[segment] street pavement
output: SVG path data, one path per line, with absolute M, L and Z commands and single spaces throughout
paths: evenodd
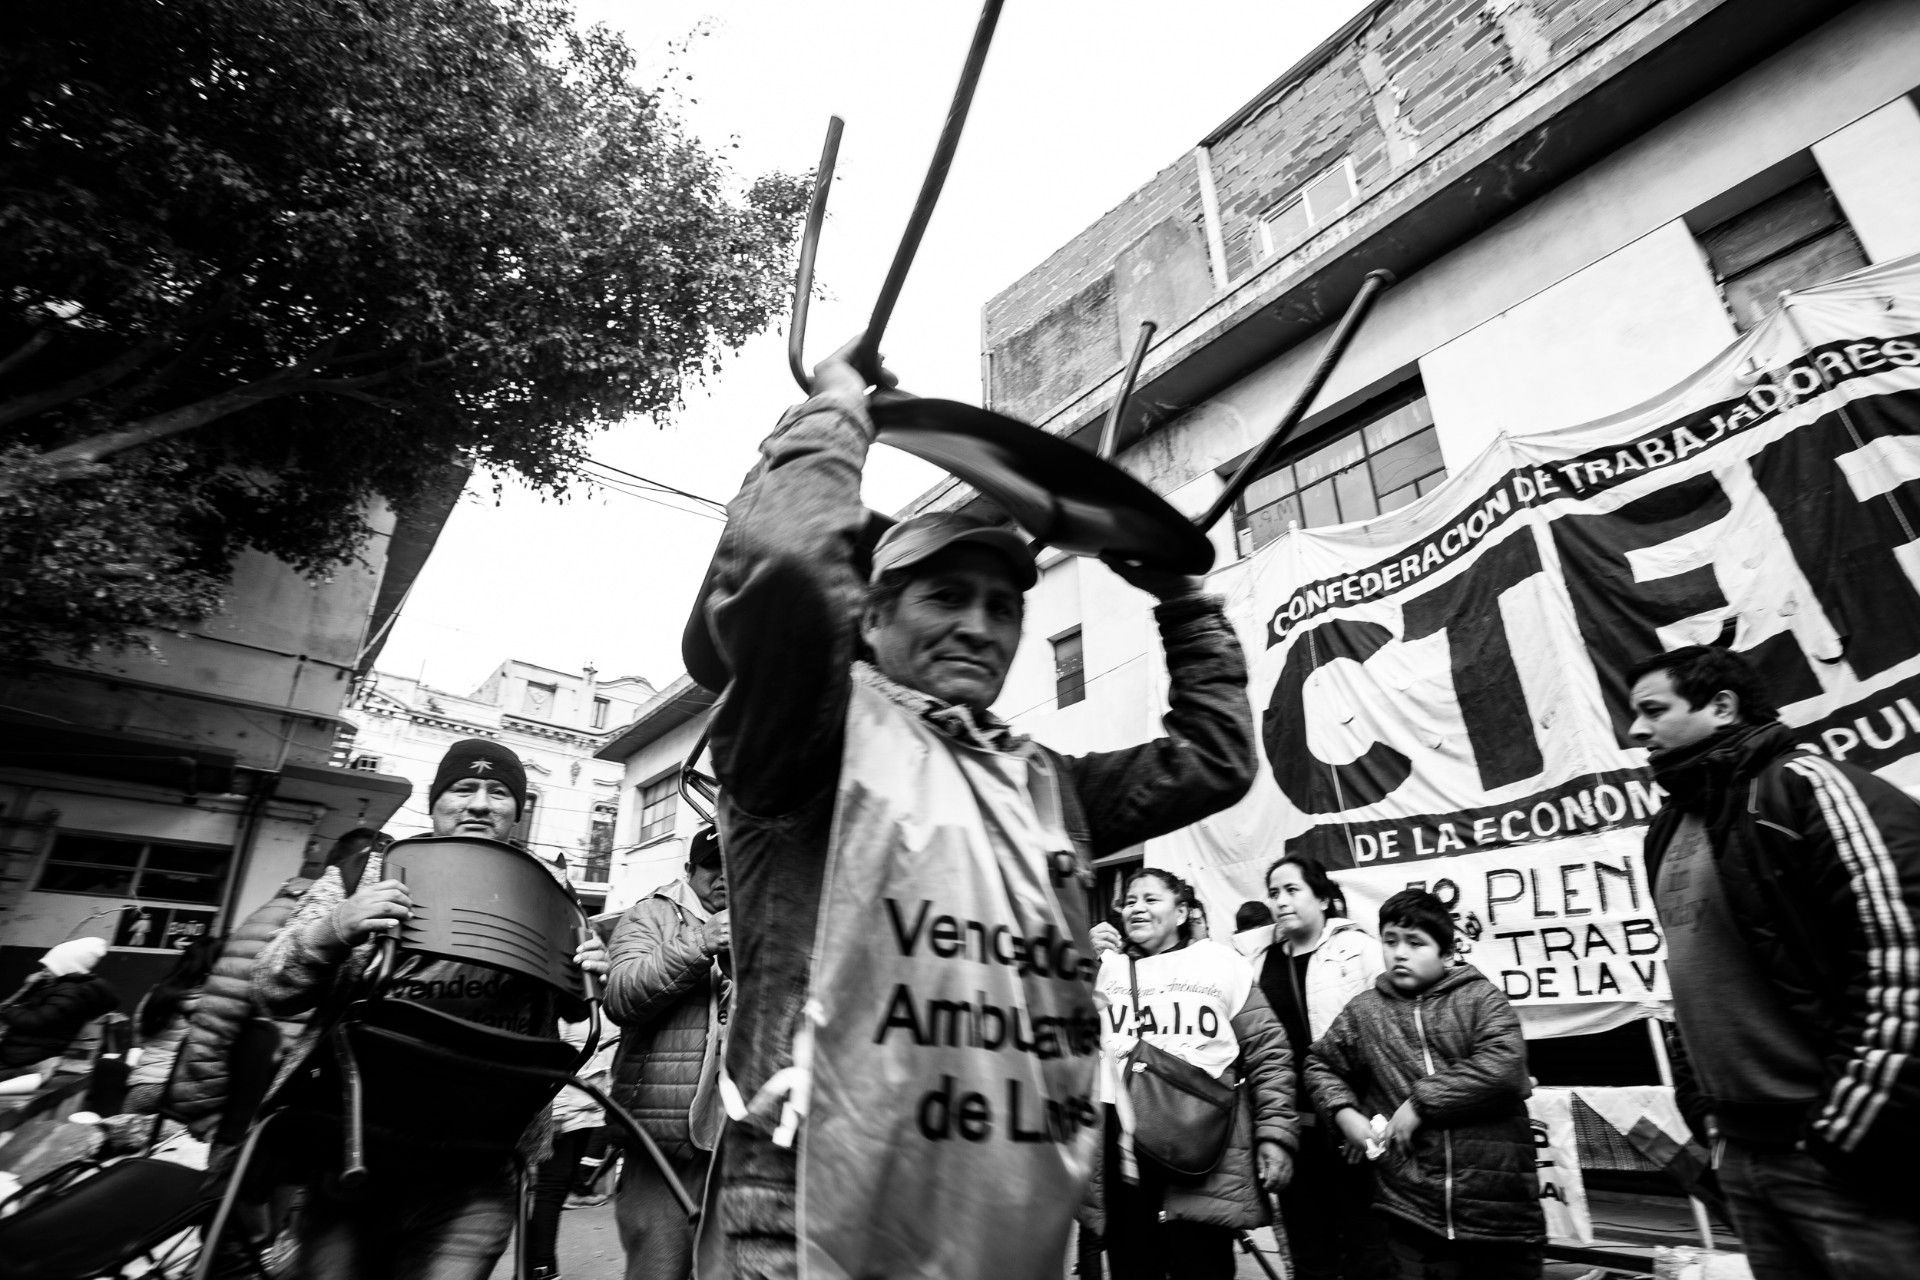
M 621 1280 L 624 1274 L 624 1257 L 620 1246 L 613 1205 L 610 1200 L 603 1205 L 566 1210 L 561 1217 L 557 1250 L 561 1276 L 566 1280 Z M 514 1274 L 511 1248 L 494 1270 L 491 1280 L 511 1280 Z
M 562 1280 L 622 1280 L 624 1265 L 612 1203 L 590 1208 L 570 1209 L 563 1214 L 560 1226 L 558 1252 Z M 1266 1273 L 1250 1258 L 1236 1249 L 1237 1271 L 1236 1280 L 1266 1280 Z M 1281 1269 L 1270 1231 L 1261 1230 L 1253 1235 L 1277 1270 Z M 510 1251 L 495 1268 L 490 1280 L 511 1280 L 514 1274 Z M 1071 1273 L 1070 1258 L 1063 1268 L 1063 1276 Z
M 561 1220 L 558 1250 L 562 1280 L 622 1280 L 625 1268 L 611 1201 L 596 1207 L 566 1210 Z M 1255 1231 L 1252 1236 L 1275 1271 L 1286 1274 L 1270 1230 Z M 1267 1280 L 1267 1273 L 1251 1258 L 1236 1248 L 1236 1280 Z M 1549 1264 L 1545 1274 L 1552 1280 L 1575 1280 L 1590 1273 L 1587 1265 Z M 513 1280 L 513 1264 L 510 1250 L 493 1271 L 491 1280 Z M 1071 1259 L 1063 1267 L 1063 1277 L 1071 1274 Z

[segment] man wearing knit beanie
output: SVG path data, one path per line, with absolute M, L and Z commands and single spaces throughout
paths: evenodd
M 373 1183 L 359 1196 L 343 1195 L 317 1163 L 307 1190 L 298 1239 L 306 1276 L 321 1280 L 485 1280 L 507 1245 L 515 1217 L 511 1168 L 436 1152 L 388 1148 L 372 1153 Z M 385 877 L 385 851 L 370 851 L 351 892 L 340 867 L 331 867 L 305 894 L 293 915 L 255 961 L 251 984 L 256 1001 L 272 1016 L 283 1017 L 315 1007 L 339 980 L 363 973 L 373 957 L 375 939 L 398 930 L 414 911 L 405 884 Z M 478 965 L 415 954 L 401 958 L 389 994 L 456 1017 L 539 1038 L 558 1038 L 559 1005 L 554 992 L 522 978 Z M 454 743 L 447 751 L 427 792 L 432 836 L 506 840 L 526 808 L 526 770 L 515 753 L 496 742 L 475 738 Z M 598 976 L 607 972 L 606 948 L 590 930 L 584 940 L 552 939 L 554 947 L 571 949 L 575 963 Z M 523 1144 L 531 1151 L 546 1147 L 548 1126 L 543 1115 Z M 301 1062 L 315 1030 L 289 1051 L 288 1062 Z
M 65 941 L 45 952 L 40 967 L 13 997 L 0 1006 L 0 1073 L 11 1074 L 49 1058 L 60 1056 L 89 1021 L 117 1007 L 121 1000 L 112 987 L 92 971 L 109 949 L 103 939 L 92 937 Z
M 440 803 L 441 797 L 451 791 L 470 796 L 477 792 L 489 792 L 501 799 L 501 792 L 513 800 L 513 809 L 503 827 L 495 820 L 484 824 L 498 829 L 490 833 L 494 838 L 503 839 L 525 809 L 527 787 L 525 767 L 515 752 L 500 743 L 480 738 L 470 738 L 452 744 L 442 759 L 430 787 L 428 799 L 435 835 L 481 834 L 477 831 L 453 830 L 460 823 L 451 808 L 443 818 Z

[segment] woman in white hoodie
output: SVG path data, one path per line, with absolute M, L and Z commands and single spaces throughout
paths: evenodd
M 1378 940 L 1346 915 L 1345 898 L 1319 861 L 1305 855 L 1285 855 L 1268 868 L 1267 891 L 1274 918 L 1273 939 L 1250 957 L 1260 987 L 1288 1034 L 1295 1065 L 1304 1066 L 1309 1049 L 1353 997 L 1372 986 L 1384 967 Z M 1374 1280 L 1396 1274 L 1381 1231 L 1372 1223 L 1370 1170 L 1347 1163 L 1337 1133 L 1303 1103 L 1309 1096 L 1302 1085 L 1295 1094 L 1303 1100 L 1297 1174 L 1281 1196 L 1281 1211 L 1298 1280 Z

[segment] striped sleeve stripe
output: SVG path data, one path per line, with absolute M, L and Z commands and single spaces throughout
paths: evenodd
M 1848 874 L 1867 947 L 1868 977 L 1866 1026 L 1860 1043 L 1815 1126 L 1842 1150 L 1852 1150 L 1872 1125 L 1920 1036 L 1920 934 L 1901 892 L 1897 868 L 1851 779 L 1824 758 L 1807 756 L 1788 761 L 1787 766 L 1808 781 Z

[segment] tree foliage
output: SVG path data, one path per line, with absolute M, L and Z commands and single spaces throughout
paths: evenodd
M 16 580 L 0 614 L 0 655 L 129 643 L 140 629 L 204 612 L 237 550 L 253 546 L 315 573 L 350 557 L 363 539 L 366 504 L 375 495 L 402 502 L 451 458 L 562 490 L 588 437 L 612 423 L 670 412 L 689 383 L 766 324 L 785 302 L 804 181 L 770 174 L 733 199 L 720 158 L 686 136 L 658 95 L 637 82 L 633 54 L 615 33 L 578 27 L 565 3 L 520 0 L 31 0 L 11 15 L 0 58 L 0 579 Z M 69 530 L 91 549 L 101 573 L 49 552 Z

